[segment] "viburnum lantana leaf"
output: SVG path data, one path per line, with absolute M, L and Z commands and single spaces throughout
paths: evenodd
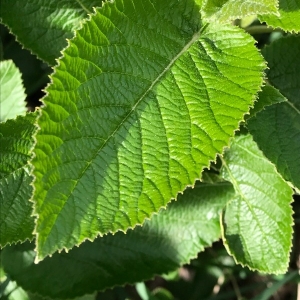
M 214 22 L 227 23 L 231 22 L 236 19 L 241 19 L 247 16 L 259 14 L 268 14 L 278 16 L 278 0 L 203 0 L 202 8 L 201 9 L 204 19 L 209 22 Z
M 300 37 L 292 36 L 280 39 L 264 49 L 263 53 L 269 64 L 270 68 L 267 72 L 268 79 L 274 86 L 280 90 L 283 95 L 287 97 L 288 101 L 268 107 L 254 118 L 248 121 L 248 128 L 254 139 L 269 160 L 275 164 L 278 170 L 286 180 L 291 182 L 296 187 L 300 189 L 300 88 L 300 76 L 299 72 L 300 66 Z
M 0 87 L 1 85 L 0 94 L 0 122 L 4 122 L 8 119 L 12 119 L 19 115 L 23 115 L 27 112 L 25 99 L 26 97 L 23 85 L 22 83 L 21 74 L 18 69 L 11 60 L 0 61 Z
M 271 26 L 274 28 L 280 28 L 284 30 L 285 31 L 295 32 L 299 32 L 300 30 L 300 4 L 299 0 L 279 0 L 279 11 L 280 15 L 276 16 L 271 14 L 267 14 L 261 15 L 261 12 L 258 19 L 262 22 L 266 22 L 268 26 Z
M 169 272 L 188 262 L 207 246 L 209 246 L 220 237 L 220 214 L 225 205 L 234 195 L 234 189 L 228 181 L 218 183 L 197 183 L 194 189 L 189 188 L 173 202 L 168 205 L 167 210 L 162 210 L 149 221 L 146 221 L 142 227 L 138 226 L 133 230 L 128 230 L 126 234 L 119 232 L 114 235 L 109 234 L 92 242 L 87 241 L 80 246 L 73 249 L 68 253 L 55 253 L 52 258 L 48 257 L 38 264 L 34 264 L 35 253 L 33 244 L 18 245 L 4 249 L 3 260 L 5 271 L 25 289 L 48 297 L 59 298 L 68 298 L 127 283 L 132 283 L 150 278 L 157 274 Z M 44 279 L 47 273 L 47 280 Z
M 102 0 L 83 0 L 79 1 L 67 0 L 33 0 L 29 1 L 17 0 L 13 1 L 7 0 L 1 0 L 1 7 L 0 14 L 1 22 L 7 25 L 16 36 L 19 42 L 39 57 L 51 65 L 55 65 L 55 59 L 61 56 L 60 51 L 67 46 L 67 38 L 72 38 L 74 34 L 73 30 L 80 28 L 82 22 L 87 16 L 93 12 L 93 7 L 102 6 Z
M 224 178 L 232 183 L 236 192 L 234 199 L 227 204 L 223 219 L 223 231 L 224 242 L 229 252 L 237 262 L 262 272 L 273 273 L 285 273 L 288 266 L 292 235 L 292 209 L 290 204 L 292 201 L 292 190 L 277 172 L 273 164 L 269 162 L 258 148 L 250 134 L 238 136 L 231 142 L 230 149 L 225 152 L 223 161 L 222 174 Z
M 33 190 L 31 184 L 32 180 L 32 176 L 30 175 L 31 167 L 28 163 L 32 156 L 32 148 L 34 143 L 33 136 L 36 130 L 36 126 L 34 124 L 36 120 L 36 113 L 30 113 L 25 116 L 20 116 L 13 120 L 8 120 L 4 123 L 0 123 L 0 152 L 1 156 L 0 173 L 0 232 L 0 246 L 3 247 L 7 244 L 15 243 L 21 241 L 33 238 L 32 234 L 34 227 L 34 221 L 31 216 L 32 212 L 32 203 L 28 201 L 32 195 Z
M 202 26 L 198 7 L 193 0 L 176 1 L 140 0 L 117 0 L 112 3 L 106 2 L 77 33 L 66 50 L 52 78 L 53 82 L 47 89 L 48 95 L 44 100 L 46 105 L 39 121 L 40 130 L 37 135 L 36 156 L 33 162 L 36 176 L 35 212 L 38 217 L 36 229 L 38 260 L 63 248 L 69 249 L 87 239 L 93 239 L 98 235 L 124 230 L 141 223 L 166 204 L 188 185 L 193 185 L 203 169 L 224 147 L 253 102 L 262 82 L 262 71 L 265 66 L 263 60 L 253 44 L 253 39 L 237 27 L 218 25 Z M 247 69 L 247 78 L 243 75 Z

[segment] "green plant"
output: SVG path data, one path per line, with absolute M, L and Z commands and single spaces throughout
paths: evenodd
M 300 31 L 300 4 L 296 1 L 289 0 L 240 1 L 160 0 L 71 1 L 15 1 L 1 0 L 1 20 L 16 36 L 19 42 L 54 68 L 50 83 L 47 87 L 43 107 L 35 112 L 25 114 L 23 93 L 21 84 L 19 72 L 10 60 L 1 62 L 1 176 L 0 180 L 2 264 L 7 274 L 27 291 L 54 298 L 68 298 L 119 285 L 141 281 L 173 270 L 187 262 L 222 236 L 225 247 L 238 264 L 267 273 L 284 273 L 288 266 L 292 235 L 292 196 L 300 187 L 300 102 L 299 95 L 300 37 L 295 34 L 288 34 L 272 43 L 261 51 L 255 47 L 253 37 L 242 28 L 229 23 L 256 14 L 260 21 L 292 33 Z M 245 29 L 254 34 L 266 26 L 250 27 Z

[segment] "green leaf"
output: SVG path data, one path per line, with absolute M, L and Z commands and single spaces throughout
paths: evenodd
M 250 118 L 256 115 L 257 112 L 261 111 L 267 107 L 265 106 L 269 106 L 278 103 L 283 102 L 288 100 L 277 90 L 277 89 L 272 86 L 267 85 L 263 87 L 261 91 L 258 94 L 258 98 L 254 106 L 250 111 L 250 115 L 246 117 Z
M 227 182 L 211 184 L 197 183 L 194 189 L 188 188 L 177 200 L 170 203 L 167 210 L 162 209 L 158 214 L 153 216 L 151 220 L 147 220 L 142 227 L 138 226 L 127 231 L 127 233 L 119 232 L 114 235 L 110 234 L 98 238 L 93 242 L 87 241 L 78 247 L 73 248 L 69 253 L 55 253 L 52 257 L 48 257 L 37 264 L 34 263 L 35 255 L 33 243 L 6 247 L 3 252 L 3 264 L 6 272 L 25 289 L 39 294 L 57 298 L 68 298 L 119 285 L 137 282 L 149 279 L 155 275 L 169 272 L 188 262 L 207 246 L 209 246 L 220 237 L 220 215 L 224 206 L 234 196 L 234 190 L 231 184 Z
M 285 31 L 295 32 L 299 32 L 300 30 L 300 4 L 299 0 L 279 0 L 279 10 L 280 16 L 275 16 L 271 14 L 263 15 L 259 15 L 259 19 L 261 22 L 265 22 L 270 26 L 274 28 L 280 28 L 284 30 Z
M 257 114 L 254 118 L 249 120 L 247 126 L 254 139 L 269 160 L 273 162 L 284 179 L 290 182 L 300 190 L 300 111 L 290 102 L 286 102 L 267 107 L 265 110 Z
M 300 75 L 299 71 L 300 65 L 300 36 L 296 36 L 290 35 L 290 36 L 277 40 L 270 45 L 264 48 L 262 52 L 264 56 L 268 63 L 267 76 L 269 82 L 276 88 L 299 110 L 300 108 L 300 99 L 299 95 L 300 85 Z
M 278 16 L 278 0 L 204 0 L 203 5 L 201 9 L 204 19 L 209 22 L 213 22 L 228 23 L 236 19 L 241 19 L 247 16 L 259 14 L 269 14 Z
M 26 48 L 30 50 L 40 58 L 52 65 L 56 64 L 55 59 L 61 56 L 60 51 L 67 46 L 67 40 L 73 37 L 74 33 L 73 31 L 81 27 L 81 23 L 87 16 L 93 12 L 93 7 L 101 6 L 102 0 L 82 0 L 78 1 L 68 0 L 56 0 L 52 1 L 44 0 L 33 0 L 25 2 L 22 0 L 9 1 L 11 0 L 1 0 L 1 7 L 0 14 L 1 22 L 7 25 L 16 36 L 19 42 Z
M 236 194 L 233 200 L 228 203 L 223 218 L 223 233 L 224 243 L 228 251 L 234 258 L 239 263 L 253 269 L 268 273 L 285 273 L 289 262 L 289 252 L 291 247 L 292 229 L 292 209 L 290 204 L 292 200 L 292 190 L 277 172 L 274 166 L 266 159 L 253 141 L 251 135 L 242 135 L 235 138 L 232 142 L 229 150 L 225 152 L 222 171 L 223 177 L 231 182 L 234 186 Z
M 20 116 L 13 120 L 9 120 L 4 123 L 0 123 L 0 152 L 1 156 L 0 173 L 0 203 L 1 207 L 0 212 L 0 246 L 2 247 L 8 244 L 14 243 L 28 239 L 32 239 L 32 234 L 34 227 L 34 221 L 31 216 L 32 212 L 32 203 L 28 201 L 32 195 L 33 189 L 30 185 L 32 181 L 31 168 L 28 163 L 32 156 L 32 148 L 34 143 L 33 136 L 37 128 L 34 124 L 36 120 L 36 113 L 31 113 L 24 116 Z
M 0 92 L 0 122 L 4 122 L 8 119 L 12 119 L 19 115 L 23 115 L 27 112 L 25 99 L 26 97 L 22 83 L 21 74 L 18 69 L 11 60 L 0 61 L 0 83 L 1 87 Z
M 273 84 L 288 98 L 288 102 L 278 104 L 268 107 L 254 118 L 248 121 L 248 128 L 254 139 L 267 158 L 275 164 L 277 169 L 286 180 L 291 182 L 295 187 L 300 188 L 300 99 L 299 95 L 300 87 L 300 77 L 299 73 L 300 65 L 300 37 L 290 37 L 281 39 L 275 42 L 269 47 L 265 48 L 263 52 L 269 64 L 270 68 L 267 73 L 269 81 Z
M 210 25 L 201 32 L 199 9 L 191 0 L 181 1 L 117 0 L 112 3 L 107 2 L 75 36 L 52 77 L 53 83 L 47 90 L 49 94 L 45 101 L 46 106 L 39 121 L 40 130 L 37 135 L 36 156 L 33 162 L 36 176 L 35 212 L 38 217 L 36 230 L 38 258 L 42 258 L 58 250 L 69 249 L 87 239 L 93 239 L 98 235 L 124 230 L 141 223 L 166 204 L 188 185 L 193 185 L 201 172 L 226 144 L 251 104 L 262 82 L 261 73 L 265 65 L 253 44 L 253 39 L 238 28 L 231 26 Z M 243 75 L 247 69 L 247 78 Z

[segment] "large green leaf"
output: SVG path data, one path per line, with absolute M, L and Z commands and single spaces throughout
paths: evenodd
M 203 4 L 201 9 L 204 17 L 207 21 L 212 22 L 228 23 L 236 19 L 240 19 L 250 15 L 263 14 L 268 14 L 278 16 L 278 0 L 203 0 Z
M 8 119 L 12 119 L 19 115 L 23 115 L 27 112 L 25 99 L 26 97 L 23 86 L 20 72 L 11 60 L 0 61 L 0 87 L 1 85 L 0 94 L 0 122 L 4 122 Z
M 61 56 L 60 51 L 67 46 L 67 39 L 73 37 L 73 30 L 80 28 L 82 20 L 87 17 L 88 13 L 92 13 L 94 7 L 103 5 L 101 0 L 83 0 L 79 1 L 67 0 L 28 0 L 30 1 L 17 0 L 13 1 L 9 0 L 1 0 L 1 7 L 0 14 L 1 22 L 7 25 L 16 36 L 19 42 L 34 53 L 40 58 L 47 62 L 51 65 L 55 65 L 55 59 Z
M 58 298 L 68 298 L 118 285 L 140 281 L 151 278 L 155 275 L 172 271 L 181 265 L 188 262 L 207 246 L 218 240 L 221 234 L 219 221 L 221 211 L 234 194 L 234 190 L 231 184 L 227 182 L 209 184 L 203 183 L 197 184 L 194 189 L 188 188 L 177 200 L 169 204 L 167 210 L 162 210 L 149 221 L 146 221 L 143 227 L 138 226 L 133 230 L 128 230 L 126 234 L 119 232 L 114 235 L 109 234 L 92 242 L 87 241 L 78 248 L 74 248 L 67 254 L 63 252 L 59 254 L 55 253 L 52 258 L 48 257 L 38 264 L 34 264 L 34 245 L 29 243 L 15 246 L 4 249 L 3 260 L 5 271 L 25 289 L 47 296 Z
M 266 108 L 266 110 L 256 115 L 256 117 L 248 121 L 248 128 L 261 149 L 269 160 L 271 160 L 285 179 L 293 183 L 300 190 L 300 76 L 299 72 L 300 66 L 300 37 L 289 36 L 290 37 L 279 40 L 274 43 L 269 47 L 265 48 L 263 52 L 269 64 L 270 68 L 267 73 L 269 81 L 273 84 L 288 98 L 288 102 L 275 105 Z
M 139 0 L 117 0 L 112 3 L 107 2 L 76 34 L 52 78 L 53 84 L 46 90 L 49 94 L 45 101 L 46 106 L 39 121 L 40 130 L 37 136 L 36 157 L 34 161 L 36 179 L 35 211 L 38 216 L 37 225 L 37 249 L 39 259 L 60 249 L 69 249 L 87 239 L 94 239 L 97 235 L 126 229 L 141 223 L 166 204 L 188 185 L 193 185 L 203 169 L 226 144 L 251 104 L 262 82 L 261 75 L 264 63 L 253 44 L 253 39 L 238 28 L 230 26 L 209 25 L 202 32 L 199 9 L 192 0 L 179 1 Z
M 24 116 L 20 116 L 13 120 L 9 120 L 4 123 L 0 123 L 0 152 L 1 156 L 0 173 L 0 203 L 1 207 L 0 212 L 0 246 L 2 247 L 10 243 L 14 243 L 28 239 L 32 239 L 32 234 L 34 227 L 34 221 L 31 217 L 32 211 L 32 203 L 29 202 L 33 190 L 30 184 L 33 181 L 30 175 L 31 167 L 27 164 L 31 158 L 34 141 L 32 137 L 36 130 L 34 123 L 36 119 L 36 113 L 31 113 Z
M 277 172 L 274 166 L 263 155 L 250 135 L 242 135 L 235 138 L 230 145 L 230 150 L 226 151 L 224 156 L 222 172 L 223 177 L 233 183 L 236 193 L 233 200 L 227 204 L 226 210 L 223 218 L 224 232 L 224 241 L 229 253 L 231 253 L 237 262 L 263 272 L 272 273 L 285 273 L 289 262 L 289 252 L 291 248 L 292 230 L 292 209 L 290 204 L 292 200 L 292 190 Z
M 265 22 L 270 26 L 274 28 L 280 28 L 286 31 L 292 31 L 299 32 L 300 30 L 300 4 L 299 0 L 279 0 L 279 10 L 280 16 L 275 16 L 271 14 L 261 15 L 260 14 L 259 18 L 261 22 Z

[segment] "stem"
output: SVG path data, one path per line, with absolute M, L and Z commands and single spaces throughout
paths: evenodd
M 280 30 L 274 30 L 274 29 L 269 27 L 265 25 L 254 25 L 256 26 L 251 26 L 245 29 L 248 33 L 252 35 L 255 34 L 270 33 L 276 31 L 282 31 Z

